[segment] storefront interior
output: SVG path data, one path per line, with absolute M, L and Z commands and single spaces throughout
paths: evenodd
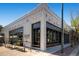
M 52 47 L 58 45 L 62 44 L 61 43 L 61 28 L 58 27 L 48 22 L 46 22 L 46 47 L 49 48 L 47 47 Z M 32 47 L 35 47 L 40 48 L 40 22 L 39 22 L 32 24 Z M 64 43 L 69 43 L 69 35 L 65 33 L 64 36 Z
M 23 27 L 22 27 L 9 31 L 9 43 L 14 45 L 23 46 Z

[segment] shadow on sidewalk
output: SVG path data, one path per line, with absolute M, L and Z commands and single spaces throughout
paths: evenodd
M 23 48 L 13 47 L 15 48 L 11 47 L 7 46 L 9 47 L 6 47 L 12 50 L 15 50 L 23 52 L 28 52 L 23 50 L 25 49 L 22 47 Z
M 66 47 L 65 49 L 64 47 L 64 51 L 65 52 L 61 53 L 61 50 L 57 51 L 58 52 L 52 53 L 52 54 L 60 56 L 69 56 L 74 49 L 75 48 L 70 47 Z
M 74 49 L 75 48 L 73 48 L 69 46 L 69 47 L 64 48 L 64 53 L 61 53 L 61 50 L 58 51 L 54 53 L 50 52 L 49 54 L 58 56 L 69 56 Z M 12 50 L 17 50 L 23 52 L 27 52 L 29 51 L 24 51 L 23 47 L 21 48 L 13 47 L 15 48 L 10 47 L 6 47 Z M 40 52 L 47 53 L 48 55 L 48 52 L 47 51 L 43 51 L 35 49 L 31 49 L 30 52 L 34 50 L 36 51 L 34 52 L 39 54 Z

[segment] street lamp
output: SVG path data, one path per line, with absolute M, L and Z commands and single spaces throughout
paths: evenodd
M 62 26 L 62 30 L 61 39 L 61 53 L 65 52 L 64 51 L 64 32 L 63 21 L 64 23 L 63 18 L 63 11 L 64 7 L 63 9 L 64 4 L 62 2 L 61 13 L 62 22 L 61 20 L 62 23 L 61 26 Z

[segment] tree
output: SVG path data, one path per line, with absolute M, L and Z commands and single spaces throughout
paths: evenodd
M 71 26 L 75 28 L 76 32 L 79 32 L 79 17 L 74 18 L 76 19 L 71 20 Z
M 79 40 L 77 39 L 79 39 L 78 34 L 79 36 L 78 32 L 79 34 L 79 16 L 78 11 L 74 11 L 71 9 L 70 10 L 71 23 L 72 28 L 73 26 L 72 31 L 71 29 L 69 33 L 71 34 L 69 34 L 71 43 L 72 48 L 73 47 L 77 44 Z M 75 17 L 76 16 L 75 18 L 73 13 L 75 12 L 76 13 Z
M 2 29 L 3 28 L 1 24 L 0 26 L 0 33 Z
M 79 16 L 77 16 L 77 17 L 73 19 L 73 16 L 71 22 L 71 26 L 74 27 L 75 30 L 74 35 L 75 36 L 71 37 L 75 39 L 73 41 L 75 45 L 78 43 L 78 39 L 79 39 L 78 35 L 79 31 Z
M 2 33 L 1 32 L 2 28 L 3 28 L 1 24 L 0 27 L 0 46 L 1 46 L 3 42 L 4 44 L 4 36 L 3 38 L 4 34 Z

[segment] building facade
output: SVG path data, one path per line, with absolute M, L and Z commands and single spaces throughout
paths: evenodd
M 58 45 L 62 44 L 61 43 L 61 19 L 54 13 L 49 10 L 51 9 L 49 9 L 47 4 L 39 4 L 38 6 L 29 13 L 20 18 L 12 23 L 4 27 L 3 30 L 5 37 L 4 36 L 5 40 L 6 43 L 10 42 L 8 43 L 13 44 L 15 42 L 17 42 L 17 46 L 19 44 L 20 46 L 31 47 L 37 48 L 41 50 L 46 50 L 46 48 L 52 47 Z M 64 34 L 65 36 L 64 35 L 65 40 L 64 38 L 64 43 L 69 43 L 69 35 L 68 33 L 69 27 L 68 25 L 64 23 L 64 26 L 66 26 L 65 28 L 67 29 Z

